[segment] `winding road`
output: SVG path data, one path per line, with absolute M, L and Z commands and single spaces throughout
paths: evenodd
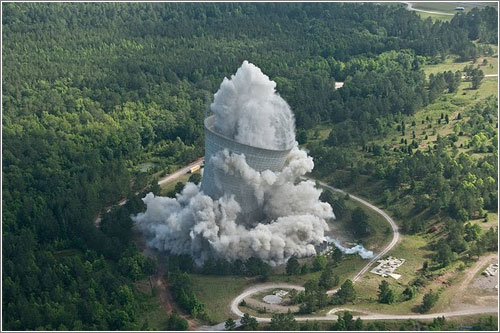
M 415 11 L 420 12 L 432 14 L 444 15 L 449 16 L 453 16 L 456 14 L 442 12 L 436 11 L 430 11 L 413 8 L 413 4 L 410 2 L 402 2 L 407 5 L 407 10 Z
M 480 314 L 491 313 L 498 313 L 498 308 L 495 306 L 471 307 L 466 309 L 454 311 L 434 313 L 397 315 L 391 314 L 380 314 L 361 311 L 364 315 L 354 316 L 363 320 L 393 320 L 416 319 L 431 319 L 437 317 L 449 317 Z M 374 263 L 392 249 L 398 243 L 400 234 L 398 227 L 391 217 L 386 213 L 374 205 L 354 195 L 349 194 L 350 198 L 357 201 L 371 209 L 382 216 L 390 225 L 393 231 L 393 237 L 390 243 L 364 266 L 351 280 L 355 282 L 360 279 L 363 274 L 367 272 Z M 285 283 L 266 283 L 253 286 L 247 289 L 233 299 L 230 306 L 231 312 L 240 317 L 245 314 L 239 309 L 239 304 L 247 297 L 259 292 L 270 289 L 281 288 L 295 289 L 300 291 L 305 289 L 301 286 Z M 298 321 L 317 321 L 337 320 L 337 316 L 335 313 L 343 311 L 353 311 L 360 312 L 360 309 L 354 309 L 344 308 L 340 309 L 336 308 L 331 310 L 324 316 L 302 316 L 294 318 Z M 347 194 L 345 191 L 335 188 L 323 182 L 310 178 L 306 178 L 316 182 L 323 187 L 344 195 Z M 199 330 L 215 330 L 219 331 L 224 330 L 225 323 L 220 323 L 213 326 L 201 326 Z M 255 317 L 258 322 L 270 322 L 272 318 L 266 317 Z M 327 294 L 334 294 L 338 289 L 327 291 Z M 239 325 L 239 319 L 235 322 Z
M 354 316 L 366 320 L 385 320 L 408 319 L 430 319 L 443 316 L 448 317 L 479 314 L 484 313 L 497 313 L 499 309 L 495 306 L 488 306 L 486 307 L 472 307 L 462 310 L 448 312 L 421 314 L 396 315 L 371 313 L 364 311 L 364 315 Z M 353 277 L 352 281 L 356 282 L 365 274 L 376 261 L 387 253 L 398 243 L 400 236 L 398 227 L 391 217 L 381 209 L 359 197 L 349 194 L 350 198 L 359 202 L 382 216 L 391 226 L 393 233 L 393 237 L 390 243 L 381 251 L 375 256 Z M 265 283 L 250 287 L 234 298 L 230 305 L 231 311 L 236 315 L 241 317 L 245 314 L 239 309 L 239 303 L 246 297 L 265 290 L 277 288 L 292 288 L 300 291 L 305 289 L 301 286 L 285 283 Z M 165 177 L 158 182 L 159 186 L 173 181 L 185 174 L 194 166 L 203 164 L 204 159 L 200 158 L 181 169 Z M 342 311 L 361 311 L 347 308 L 340 309 L 336 308 L 329 311 L 326 316 L 304 316 L 296 317 L 296 321 L 317 320 L 323 321 L 337 319 L 336 313 Z M 317 182 L 321 186 L 343 195 L 348 194 L 344 191 L 333 187 L 321 181 L 310 178 L 301 178 Z M 225 322 L 212 326 L 202 326 L 198 328 L 201 330 L 219 331 L 224 330 Z M 272 318 L 264 317 L 256 317 L 257 322 L 270 322 Z M 116 205 L 121 205 L 126 204 L 127 200 L 123 199 Z M 327 291 L 327 294 L 334 294 L 338 289 Z M 106 207 L 108 211 L 112 207 Z M 239 326 L 239 320 L 236 321 Z M 101 216 L 98 216 L 99 221 Z
M 349 194 L 350 198 L 355 200 L 366 206 L 380 215 L 389 223 L 392 229 L 393 233 L 393 237 L 390 243 L 381 251 L 375 256 L 355 275 L 352 281 L 355 282 L 365 273 L 366 273 L 373 264 L 388 252 L 396 245 L 399 240 L 399 236 L 400 236 L 398 227 L 391 217 L 386 213 L 382 210 L 370 203 L 354 195 Z M 342 190 L 333 187 L 321 181 L 315 181 L 320 185 L 331 190 L 344 195 L 348 194 Z M 336 291 L 330 291 L 326 293 L 333 293 Z

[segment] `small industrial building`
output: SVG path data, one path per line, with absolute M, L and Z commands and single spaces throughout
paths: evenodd
M 397 280 L 402 276 L 399 274 L 394 273 L 395 270 L 405 262 L 405 259 L 399 259 L 392 257 L 387 257 L 387 258 L 376 261 L 380 264 L 379 265 L 371 270 L 371 273 L 375 274 L 380 275 L 383 277 L 385 277 L 389 276 Z

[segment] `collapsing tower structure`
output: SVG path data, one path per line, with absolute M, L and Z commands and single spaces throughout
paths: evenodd
M 255 170 L 261 172 L 267 170 L 275 172 L 282 169 L 290 152 L 292 147 L 285 150 L 277 150 L 265 149 L 240 143 L 234 140 L 216 132 L 214 128 L 214 123 L 215 117 L 212 115 L 206 118 L 204 122 L 205 140 L 205 164 L 201 188 L 202 191 L 216 201 L 225 194 L 230 195 L 234 195 L 237 202 L 241 204 L 241 211 L 237 221 L 247 225 L 251 225 L 262 220 L 263 216 L 263 207 L 258 203 L 254 193 L 254 189 L 244 182 L 242 178 L 236 174 L 225 173 L 224 171 L 214 166 L 212 159 L 217 153 L 226 149 L 231 153 L 233 153 L 245 156 L 247 164 Z

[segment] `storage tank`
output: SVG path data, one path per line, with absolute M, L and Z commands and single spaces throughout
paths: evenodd
M 280 171 L 284 165 L 291 148 L 284 150 L 277 150 L 265 149 L 239 143 L 232 139 L 217 133 L 214 129 L 214 116 L 212 115 L 205 119 L 204 123 L 205 141 L 205 164 L 201 186 L 201 190 L 215 200 L 226 194 L 234 194 L 236 201 L 240 204 L 242 211 L 238 217 L 238 221 L 248 225 L 254 224 L 262 219 L 263 215 L 263 209 L 258 203 L 254 194 L 254 190 L 245 183 L 239 176 L 226 174 L 221 170 L 214 167 L 211 159 L 216 153 L 225 149 L 232 153 L 241 154 L 245 156 L 247 164 L 255 170 L 261 172 L 267 170 L 276 171 Z

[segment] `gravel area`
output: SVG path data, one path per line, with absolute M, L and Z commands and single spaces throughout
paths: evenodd
M 482 275 L 474 280 L 472 285 L 475 288 L 481 289 L 485 291 L 490 291 L 495 293 L 497 292 L 496 285 L 497 287 L 499 282 L 498 275 L 498 274 L 494 276 L 485 277 L 487 276 Z

